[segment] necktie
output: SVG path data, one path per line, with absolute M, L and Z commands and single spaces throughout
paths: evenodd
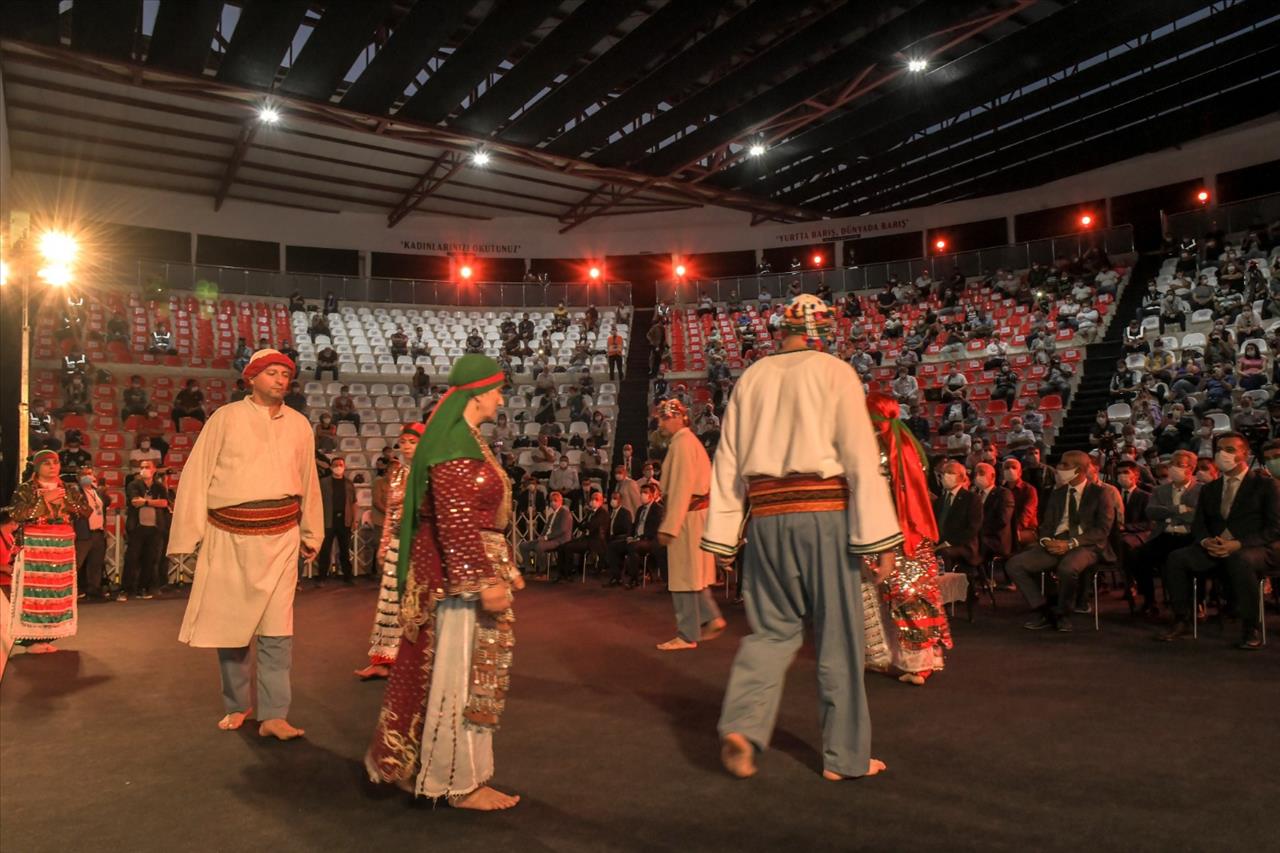
M 1069 533 L 1074 536 L 1079 534 L 1079 510 L 1077 493 L 1076 489 L 1070 488 L 1068 498 L 1068 511 Z
M 940 525 L 945 524 L 951 508 L 953 500 L 953 494 L 949 491 L 944 497 L 941 515 L 939 521 Z
M 1229 517 L 1240 481 L 1239 478 L 1224 478 L 1223 485 L 1223 492 L 1221 506 L 1221 514 L 1224 521 Z

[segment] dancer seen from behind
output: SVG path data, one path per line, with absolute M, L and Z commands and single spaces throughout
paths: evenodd
M 670 441 L 661 471 L 661 481 L 666 487 L 666 509 L 658 530 L 658 544 L 666 548 L 668 567 L 668 587 L 672 595 L 677 625 L 677 637 L 657 645 L 659 650 L 670 651 L 694 649 L 700 640 L 712 640 L 724 632 L 726 625 L 708 587 L 715 582 L 716 567 L 713 555 L 699 548 L 706 521 L 710 487 L 711 465 L 707 452 L 690 427 L 687 411 L 681 401 L 672 399 L 661 402 L 657 408 L 658 427 Z
M 939 534 L 930 501 L 924 464 L 925 452 L 900 418 L 899 404 L 891 398 L 874 392 L 866 397 L 873 428 L 878 438 L 904 542 L 895 550 L 894 568 L 879 584 L 864 583 L 867 669 L 899 674 L 899 681 L 919 686 L 944 666 L 944 649 L 952 648 L 952 640 L 938 584 L 938 563 L 934 550 Z
M 312 428 L 305 417 L 282 402 L 297 369 L 291 359 L 270 348 L 256 351 L 242 372 L 251 389 L 250 396 L 216 409 L 202 429 L 186 462 L 177 492 L 167 554 L 184 556 L 198 551 L 194 580 L 178 639 L 194 647 L 217 649 L 226 714 L 218 724 L 222 730 L 236 730 L 253 714 L 250 690 L 250 644 L 255 645 L 259 734 L 289 741 L 305 733 L 290 723 L 293 608 L 299 557 L 314 559 L 323 535 L 323 515 Z
M 13 572 L 10 632 L 15 644 L 26 647 L 27 653 L 42 654 L 58 651 L 52 641 L 76 635 L 77 627 L 77 601 L 75 535 L 72 523 L 77 517 L 87 517 L 90 513 L 89 503 L 78 485 L 60 480 L 61 464 L 56 451 L 45 449 L 34 453 L 32 476 L 16 488 L 8 514 L 21 530 L 22 546 L 15 561 Z
M 455 807 L 482 810 L 509 809 L 520 800 L 487 785 L 494 771 L 492 739 L 504 707 L 514 646 L 512 592 L 523 587 L 504 532 L 512 517 L 510 481 L 479 432 L 479 425 L 493 420 L 503 401 L 504 376 L 499 365 L 487 356 L 471 354 L 460 357 L 449 374 L 449 390 L 434 409 L 415 454 L 404 496 L 398 561 L 401 637 L 372 742 L 364 761 L 372 781 L 397 784 L 415 795 L 446 799 Z
M 833 333 L 834 316 L 823 301 L 805 293 L 792 301 L 784 313 L 781 351 L 757 361 L 743 373 L 729 401 L 715 458 L 708 521 L 701 546 L 727 560 L 739 551 L 748 501 L 751 507 L 743 551 L 743 595 L 751 633 L 741 643 L 732 668 L 719 723 L 722 762 L 730 773 L 743 779 L 756 773 L 756 754 L 767 748 L 778 713 L 786 673 L 803 640 L 805 622 L 812 623 L 818 663 L 823 776 L 831 781 L 876 774 L 886 767 L 870 755 L 871 728 L 863 681 L 864 629 L 859 565 L 864 561 L 879 581 L 893 572 L 895 549 L 903 541 L 892 499 L 880 469 L 880 455 L 858 375 L 848 363 L 816 349 Z
M 415 451 L 425 428 L 423 423 L 411 423 L 403 428 L 398 443 L 403 460 L 395 462 L 387 473 L 387 500 L 380 541 L 374 564 L 381 566 L 380 590 L 371 634 L 368 665 L 355 671 L 355 675 L 366 680 L 388 677 L 397 654 L 401 633 L 399 618 L 400 603 L 397 570 L 399 551 L 399 538 L 404 492 Z

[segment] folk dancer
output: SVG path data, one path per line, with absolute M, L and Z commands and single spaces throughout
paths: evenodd
M 395 463 L 387 474 L 387 500 L 380 541 L 374 564 L 381 566 L 380 589 L 370 641 L 369 664 L 354 674 L 365 680 L 388 677 L 397 654 L 401 633 L 399 621 L 399 594 L 397 572 L 399 549 L 399 534 L 404 493 L 412 460 L 425 427 L 424 423 L 411 423 L 403 428 L 398 443 L 403 461 Z
M 400 587 L 400 620 L 403 632 L 365 765 L 372 781 L 396 784 L 417 796 L 446 797 L 452 806 L 485 811 L 512 808 L 520 799 L 488 786 L 494 767 L 492 739 L 504 707 L 514 644 L 512 591 L 523 587 L 504 532 L 512 517 L 510 481 L 478 431 L 481 424 L 492 420 L 503 401 L 504 376 L 497 362 L 477 353 L 460 357 L 448 376 L 450 388 L 433 411 L 415 455 L 404 497 L 397 570 Z
M 868 670 L 900 673 L 898 680 L 921 687 L 932 673 L 944 668 L 943 650 L 952 648 L 952 639 L 938 584 L 938 561 L 934 551 L 939 533 L 930 500 L 925 471 L 925 451 L 900 419 L 900 405 L 892 398 L 876 393 L 867 395 L 868 410 L 885 460 L 885 469 L 904 541 L 895 551 L 895 569 L 880 584 L 864 584 Z
M 299 554 L 309 560 L 315 557 L 324 531 L 312 427 L 305 417 L 282 403 L 297 367 L 279 351 L 267 348 L 256 351 L 242 373 L 252 390 L 250 396 L 217 409 L 201 430 L 186 463 L 177 492 L 167 554 L 186 555 L 198 551 L 194 581 L 178 639 L 192 647 L 217 649 L 226 714 L 217 725 L 224 730 L 236 730 L 253 714 L 250 693 L 250 641 L 256 639 L 257 690 L 259 734 L 289 741 L 305 733 L 288 722 L 294 603 Z
M 656 646 L 659 650 L 670 651 L 694 649 L 700 640 L 715 639 L 725 630 L 726 624 L 708 587 L 715 582 L 716 569 L 714 555 L 699 548 L 705 526 L 709 499 L 711 467 L 707 452 L 690 427 L 686 408 L 678 399 L 667 399 L 657 406 L 658 427 L 669 440 L 668 451 L 662 465 L 661 481 L 666 487 L 666 510 L 658 530 L 658 544 L 666 549 L 668 568 L 668 585 L 675 609 L 677 636 Z
M 72 523 L 75 518 L 89 516 L 91 509 L 79 485 L 60 480 L 61 464 L 58 454 L 49 448 L 34 453 L 32 476 L 16 488 L 8 511 L 11 519 L 19 525 L 22 535 L 22 546 L 14 563 L 10 620 L 10 638 L 33 654 L 56 653 L 53 641 L 75 635 L 77 628 L 77 600 L 75 534 Z
M 767 747 L 776 720 L 786 671 L 802 642 L 805 620 L 813 623 L 818 661 L 824 777 L 833 780 L 876 774 L 886 766 L 870 756 L 870 721 L 863 682 L 864 632 L 858 558 L 868 558 L 878 581 L 893 571 L 895 550 L 903 540 L 888 487 L 879 472 L 880 456 L 858 376 L 852 366 L 825 352 L 815 351 L 833 331 L 834 315 L 822 300 L 804 293 L 791 301 L 782 318 L 783 337 L 780 351 L 754 363 L 741 376 L 728 405 L 715 458 L 708 521 L 701 546 L 724 559 L 737 554 L 750 501 L 743 566 L 745 608 L 752 633 L 743 640 L 734 661 L 719 724 L 722 762 L 730 773 L 743 779 L 756 773 L 755 754 Z

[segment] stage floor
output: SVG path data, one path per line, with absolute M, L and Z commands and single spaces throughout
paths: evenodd
M 868 674 L 875 754 L 889 763 L 887 775 L 834 785 L 821 780 L 813 658 L 807 646 L 792 669 L 774 743 L 753 780 L 732 780 L 719 767 L 715 725 L 727 672 L 745 621 L 740 607 L 727 608 L 730 632 L 693 652 L 660 653 L 652 645 L 672 636 L 671 602 L 662 592 L 535 584 L 519 596 L 516 659 L 507 713 L 496 740 L 497 786 L 523 796 L 509 813 L 481 814 L 410 804 L 406 794 L 365 782 L 361 759 L 373 728 L 383 686 L 358 682 L 350 673 L 364 661 L 377 587 L 365 581 L 354 588 L 309 589 L 297 598 L 293 721 L 307 729 L 306 740 L 283 744 L 214 728 L 222 713 L 214 655 L 176 642 L 183 597 L 82 607 L 80 634 L 53 656 L 15 655 L 0 690 L 0 847 L 5 853 L 190 851 L 731 850 L 1276 850 L 1274 770 L 1280 765 L 1280 636 L 1260 653 L 1237 652 L 1209 625 L 1198 640 L 1167 646 L 1150 642 L 1151 626 L 1130 622 L 1120 602 L 1104 601 L 1103 632 L 1094 634 L 1081 616 L 1073 636 L 1026 632 L 1014 594 L 1002 593 L 1000 612 L 984 608 L 973 625 L 958 620 L 948 668 L 921 690 Z

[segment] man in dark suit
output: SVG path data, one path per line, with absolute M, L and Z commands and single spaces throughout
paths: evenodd
M 982 502 L 982 520 L 979 539 L 980 556 L 983 562 L 995 558 L 1006 560 L 1013 555 L 1015 548 L 1013 523 L 1014 511 L 1014 496 L 1009 489 L 996 484 L 995 468 L 986 462 L 975 465 L 974 480 L 975 489 Z
M 655 484 L 650 483 L 642 487 L 642 504 L 637 513 L 632 536 L 627 543 L 624 567 L 625 587 L 630 589 L 638 585 L 645 556 L 651 556 L 656 561 L 661 559 L 662 548 L 658 542 L 658 531 L 664 515 L 663 507 L 659 502 L 659 491 Z
M 1022 463 L 1016 458 L 1009 457 L 1002 464 L 1002 481 L 1013 497 L 1013 517 L 1012 524 L 1015 548 L 1033 543 L 1037 538 L 1039 503 L 1039 494 L 1035 486 L 1023 479 Z
M 1036 490 L 1038 499 L 1037 504 L 1038 514 L 1042 514 L 1047 504 L 1050 493 L 1055 486 L 1054 469 L 1042 463 L 1042 451 L 1038 445 L 1027 450 L 1023 455 L 1023 481 L 1029 484 Z M 1040 521 L 1037 517 L 1037 529 Z
M 1117 463 L 1115 469 L 1116 484 L 1121 496 L 1122 520 L 1119 539 L 1121 563 L 1130 582 L 1125 591 L 1125 599 L 1133 601 L 1135 581 L 1131 566 L 1137 553 L 1152 536 L 1152 526 L 1146 516 L 1150 493 L 1140 488 L 1141 470 L 1135 461 L 1125 459 Z
M 1190 450 L 1178 450 L 1172 454 L 1168 467 L 1169 482 L 1157 486 L 1147 504 L 1146 518 L 1152 524 L 1151 537 L 1136 553 L 1124 555 L 1126 572 L 1132 577 L 1142 598 L 1141 610 L 1145 615 L 1156 616 L 1160 612 L 1155 597 L 1154 578 L 1163 568 L 1170 554 L 1179 549 L 1192 544 L 1191 530 L 1201 487 L 1194 478 L 1198 459 Z
M 1038 531 L 1039 543 L 1014 556 L 1007 564 L 1007 572 L 1028 603 L 1040 615 L 1023 626 L 1034 631 L 1051 627 L 1064 632 L 1071 631 L 1070 614 L 1074 606 L 1076 587 L 1081 574 L 1099 563 L 1115 561 L 1116 557 L 1112 544 L 1113 529 L 1121 520 L 1117 492 L 1111 487 L 1089 481 L 1093 463 L 1083 451 L 1067 451 L 1054 468 L 1057 485 L 1049 495 Z M 1056 610 L 1046 602 L 1036 575 L 1055 570 L 1058 577 L 1058 602 Z
M 548 571 L 546 554 L 559 550 L 561 546 L 570 541 L 572 534 L 572 516 L 569 510 L 564 504 L 563 496 L 558 492 L 552 492 L 549 497 L 550 507 L 550 515 L 543 533 L 535 539 L 523 542 L 519 547 L 522 565 L 533 560 L 536 572 Z M 557 582 L 561 579 L 559 570 L 556 576 L 549 579 L 553 582 Z
M 1166 642 L 1188 635 L 1194 614 L 1191 596 L 1191 575 L 1219 569 L 1226 577 L 1243 629 L 1243 637 L 1237 648 L 1257 651 L 1262 645 L 1259 615 L 1259 581 L 1269 572 L 1280 571 L 1280 483 L 1262 472 L 1248 470 L 1251 451 L 1247 438 L 1236 432 L 1224 432 L 1215 439 L 1215 461 L 1223 476 L 1201 489 L 1192 526 L 1192 544 L 1173 552 L 1165 565 L 1164 582 L 1174 610 L 1175 624 L 1157 638 Z
M 561 547 L 562 559 L 566 560 L 566 571 L 574 556 L 581 556 L 585 562 L 587 552 L 595 554 L 598 561 L 604 561 L 610 525 L 609 511 L 605 509 L 603 492 L 591 491 L 588 501 L 588 510 L 578 529 L 577 536 Z
M 616 488 L 610 499 L 611 508 L 609 521 L 608 540 L 606 547 L 606 563 L 609 573 L 602 585 L 606 587 L 622 585 L 621 573 L 629 539 L 633 533 L 633 518 L 628 508 L 624 505 L 622 493 Z
M 940 540 L 936 555 L 950 567 L 958 566 L 962 570 L 968 570 L 980 563 L 979 537 L 983 518 L 982 502 L 978 495 L 969 489 L 969 477 L 962 464 L 953 460 L 942 462 L 940 478 L 942 493 L 934 502 L 934 511 L 938 524 Z

